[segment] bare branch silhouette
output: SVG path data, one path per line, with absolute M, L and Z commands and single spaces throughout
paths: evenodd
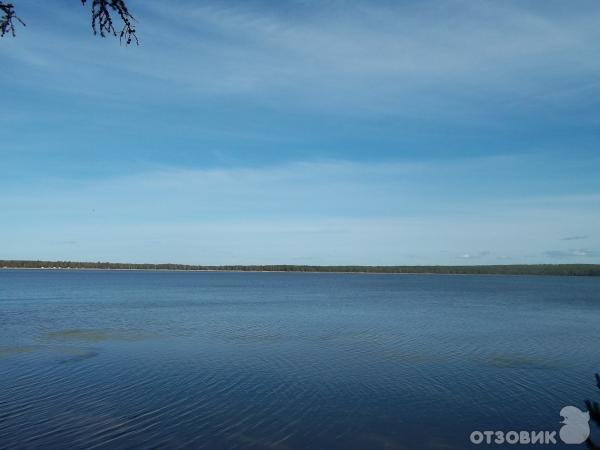
M 15 13 L 13 4 L 0 1 L 0 12 L 2 15 L 0 18 L 0 37 L 4 37 L 7 33 L 14 37 L 16 34 L 15 32 L 14 21 L 16 21 L 25 27 L 25 24 Z
M 102 37 L 109 35 L 119 36 L 120 42 L 124 41 L 127 46 L 134 40 L 138 46 L 139 42 L 133 23 L 135 19 L 128 10 L 124 0 L 92 0 L 92 27 L 94 34 L 98 34 Z M 111 10 L 119 16 L 123 23 L 123 29 L 117 34 L 111 15 Z M 81 0 L 83 5 L 87 4 L 87 0 Z
M 139 46 L 139 40 L 136 34 L 136 30 L 134 25 L 135 19 L 128 9 L 125 0 L 89 0 L 91 4 L 91 23 L 94 34 L 103 37 L 111 35 L 119 38 L 120 42 L 128 45 L 134 42 Z M 15 36 L 15 23 L 19 23 L 25 27 L 25 22 L 16 15 L 14 5 L 0 0 L 0 37 L 4 37 L 7 34 Z M 118 16 L 123 25 L 122 29 L 119 32 L 115 27 L 114 16 Z M 88 0 L 82 0 L 80 2 L 84 5 L 88 4 Z

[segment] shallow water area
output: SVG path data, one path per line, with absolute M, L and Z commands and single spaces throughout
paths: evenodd
M 559 430 L 560 408 L 570 404 L 585 410 L 584 399 L 600 399 L 593 377 L 600 369 L 600 334 L 594 333 L 600 317 L 600 279 L 581 277 L 448 276 L 333 274 L 146 272 L 140 271 L 0 271 L 0 448 L 149 448 L 315 448 L 348 449 L 371 448 L 416 449 L 466 448 L 473 429 Z

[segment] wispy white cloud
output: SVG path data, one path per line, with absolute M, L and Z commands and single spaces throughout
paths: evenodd
M 11 211 L 0 220 L 0 247 L 5 257 L 163 261 L 206 263 L 281 263 L 304 257 L 323 264 L 444 264 L 456 264 L 457 258 L 476 263 L 498 263 L 497 254 L 517 262 L 536 262 L 552 260 L 560 255 L 546 251 L 558 237 L 567 235 L 576 221 L 580 230 L 590 236 L 600 225 L 600 211 L 594 198 L 575 203 L 558 200 L 540 205 L 535 196 L 511 204 L 503 195 L 506 187 L 501 183 L 484 196 L 453 186 L 453 181 L 469 175 L 490 179 L 491 167 L 523 165 L 523 159 L 485 158 L 450 162 L 366 164 L 341 161 L 305 162 L 260 168 L 166 169 L 132 175 L 92 180 L 56 180 L 45 185 L 43 190 L 36 187 L 5 190 L 0 199 L 0 211 Z M 597 254 L 578 249 L 560 256 L 567 261 L 584 257 L 593 262 Z M 600 245 L 597 240 L 589 238 L 590 249 Z
M 89 220 L 93 210 L 108 220 L 121 220 L 127 218 L 168 221 L 175 217 L 183 221 L 193 219 L 289 217 L 387 217 L 473 213 L 493 207 L 499 211 L 525 210 L 534 207 L 543 211 L 558 206 L 565 211 L 596 207 L 600 202 L 600 196 L 593 191 L 586 195 L 567 195 L 573 171 L 580 173 L 577 165 L 566 171 L 567 163 L 561 178 L 525 179 L 531 167 L 535 167 L 539 175 L 543 168 L 535 157 L 524 155 L 418 161 L 390 161 L 378 163 L 365 163 L 346 161 L 321 161 L 299 162 L 258 167 L 242 167 L 201 169 L 165 167 L 136 174 L 89 179 L 47 179 L 44 186 L 24 188 L 22 183 L 6 184 L 0 206 L 25 220 L 45 210 L 47 221 L 67 210 L 83 220 Z M 579 178 L 594 177 L 595 172 Z M 559 194 L 548 195 L 553 190 Z
M 489 256 L 491 252 L 487 251 L 478 251 L 480 252 L 472 253 L 464 253 L 456 257 L 458 258 L 467 260 L 484 258 Z
M 24 29 L 18 39 L 5 46 L 5 55 L 35 71 L 28 76 L 36 83 L 45 76 L 50 87 L 88 95 L 96 93 L 117 100 L 124 91 L 141 102 L 212 96 L 242 97 L 284 109 L 306 108 L 355 114 L 390 113 L 416 117 L 451 113 L 451 117 L 481 121 L 481 114 L 492 103 L 495 110 L 520 108 L 535 103 L 550 107 L 596 97 L 600 90 L 596 81 L 600 72 L 599 23 L 600 7 L 586 1 L 579 8 L 552 8 L 543 3 L 527 6 L 517 2 L 471 2 L 445 0 L 436 2 L 392 4 L 377 2 L 306 2 L 295 7 L 303 13 L 285 15 L 276 7 L 266 8 L 264 4 L 233 2 L 178 2 L 165 9 L 164 2 L 150 1 L 137 5 L 143 44 L 140 48 L 120 49 L 112 42 L 99 43 L 85 34 L 87 25 L 67 26 L 71 33 L 61 33 L 59 26 L 80 21 L 82 12 L 64 12 L 55 29 L 48 25 Z M 106 77 L 98 84 L 96 72 L 101 66 Z M 169 89 L 155 89 L 168 83 Z
M 214 264 L 249 264 L 288 263 L 305 258 L 320 264 L 455 264 L 462 248 L 490 248 L 489 253 L 463 259 L 466 264 L 496 264 L 501 260 L 513 263 L 568 262 L 599 262 L 599 254 L 590 249 L 554 253 L 546 251 L 549 239 L 548 235 L 561 231 L 561 225 L 549 225 L 545 234 L 539 231 L 548 219 L 556 219 L 560 214 L 555 211 L 548 211 L 536 221 L 522 212 L 502 215 L 469 216 L 468 219 L 445 216 L 402 218 L 337 218 L 246 220 L 239 219 L 152 223 L 147 221 L 137 223 L 129 221 L 103 223 L 99 220 L 89 223 L 46 223 L 41 228 L 32 223 L 25 224 L 19 228 L 0 226 L 1 258 L 113 260 L 118 261 L 175 262 Z M 66 245 L 61 241 L 76 241 L 78 245 Z
M 554 259 L 565 259 L 592 258 L 596 258 L 600 256 L 600 252 L 591 249 L 583 248 L 577 248 L 579 249 L 557 250 L 546 251 L 545 254 L 547 256 Z
M 572 236 L 568 236 L 561 238 L 561 240 L 566 241 L 583 240 L 588 239 L 588 236 L 586 235 L 574 235 Z

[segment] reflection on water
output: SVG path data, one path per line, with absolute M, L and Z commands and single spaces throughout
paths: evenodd
M 64 347 L 60 348 L 55 348 L 61 355 L 59 362 L 62 363 L 73 363 L 88 360 L 86 359 L 92 358 L 99 355 L 99 352 L 91 349 L 70 347 Z
M 0 448 L 131 448 L 221 448 L 442 449 L 467 447 L 469 433 L 476 429 L 558 429 L 559 410 L 567 404 L 585 409 L 584 398 L 597 398 L 592 375 L 600 369 L 600 334 L 587 332 L 597 327 L 600 310 L 600 280 L 589 278 L 303 274 L 26 271 L 0 270 Z

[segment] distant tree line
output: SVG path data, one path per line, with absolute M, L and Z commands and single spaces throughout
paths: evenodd
M 220 266 L 202 265 L 121 263 L 95 262 L 50 261 L 0 260 L 0 268 L 71 269 L 138 270 L 174 270 L 197 271 L 227 271 L 288 272 L 330 272 L 397 274 L 470 274 L 493 275 L 543 275 L 566 276 L 600 276 L 600 264 L 547 264 L 511 265 L 445 266 L 356 266 L 280 265 L 224 265 Z

